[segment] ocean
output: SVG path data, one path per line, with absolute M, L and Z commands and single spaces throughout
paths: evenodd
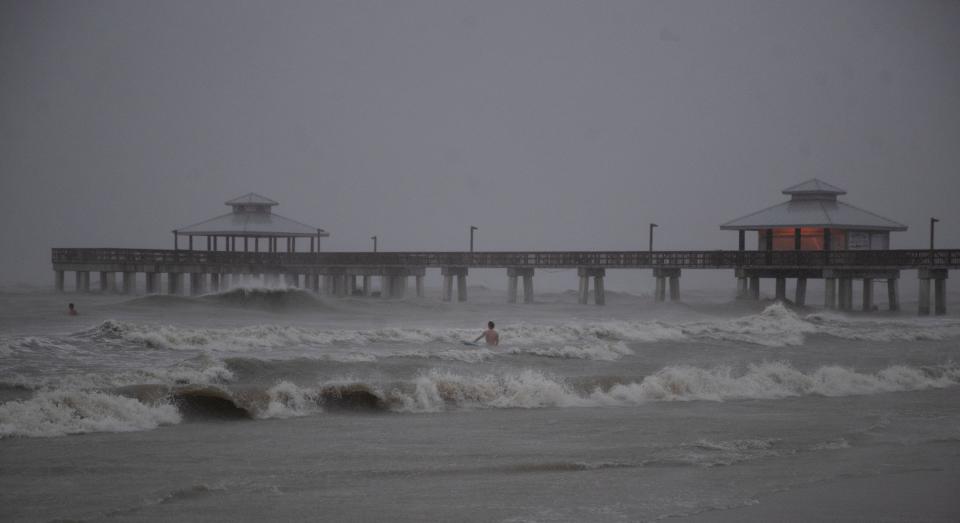
M 468 303 L 443 303 L 436 289 L 423 299 L 327 298 L 296 289 L 249 287 L 198 297 L 57 294 L 41 288 L 10 287 L 0 290 L 0 521 L 651 521 L 960 521 L 960 316 L 917 317 L 915 304 L 903 303 L 904 313 L 839 313 L 766 301 L 735 301 L 731 292 L 684 292 L 684 302 L 655 304 L 650 297 L 608 291 L 606 307 L 577 305 L 576 292 L 540 293 L 533 305 L 508 305 L 503 291 L 471 286 Z M 491 319 L 502 337 L 499 347 L 463 345 L 479 335 Z M 65 315 L 70 301 L 77 304 L 79 316 Z

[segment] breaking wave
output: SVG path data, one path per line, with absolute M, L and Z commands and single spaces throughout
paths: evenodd
M 418 412 L 440 411 L 452 405 L 462 407 L 523 408 L 556 407 L 628 406 L 657 401 L 719 401 L 749 399 L 777 399 L 807 395 L 842 396 L 943 388 L 960 384 L 960 368 L 953 366 L 922 368 L 891 366 L 874 374 L 860 373 L 840 366 L 825 366 L 806 374 L 781 361 L 750 365 L 745 372 L 735 373 L 730 367 L 704 368 L 685 366 L 667 367 L 638 381 L 626 381 L 609 385 L 574 384 L 533 370 L 504 375 L 470 376 L 434 370 L 415 380 L 411 391 L 392 390 L 388 396 L 394 408 L 401 411 Z
M 549 357 L 615 360 L 630 352 L 624 344 L 669 341 L 725 341 L 773 347 L 802 345 L 810 335 L 823 335 L 845 339 L 881 342 L 941 339 L 960 336 L 960 321 L 946 319 L 928 320 L 867 320 L 826 313 L 819 313 L 801 316 L 777 302 L 765 308 L 761 313 L 737 318 L 683 322 L 672 324 L 661 321 L 613 321 L 548 324 L 517 323 L 500 328 L 502 344 L 494 353 L 527 354 Z M 359 330 L 310 328 L 287 325 L 257 325 L 238 328 L 197 328 L 133 323 L 115 320 L 108 320 L 94 328 L 77 334 L 101 343 L 130 343 L 152 349 L 202 349 L 225 352 L 286 349 L 351 348 L 404 344 L 419 346 L 430 344 L 460 347 L 462 341 L 476 336 L 478 330 L 462 328 L 409 328 L 391 327 Z M 406 351 L 374 355 L 367 352 L 368 359 L 401 356 L 445 357 L 434 352 Z M 476 361 L 477 356 L 448 352 L 449 358 Z M 0 355 L 18 347 L 8 343 L 0 349 Z M 243 288 L 232 292 L 247 292 Z
M 279 287 L 249 287 L 245 286 L 235 288 L 219 293 L 202 296 L 200 300 L 206 302 L 241 307 L 280 311 L 289 309 L 308 308 L 324 308 L 324 303 L 311 292 L 299 288 Z
M 46 437 L 95 432 L 123 432 L 147 430 L 163 425 L 175 424 L 181 421 L 180 413 L 174 405 L 167 403 L 149 405 L 132 398 L 92 391 L 43 391 L 29 399 L 8 402 L 0 405 L 0 437 L 17 436 Z
M 760 314 L 733 319 L 692 322 L 683 325 L 681 329 L 684 334 L 693 338 L 741 342 L 774 347 L 803 344 L 805 337 L 818 332 L 817 326 L 805 320 L 779 302 L 766 307 Z
M 809 395 L 832 396 L 864 395 L 951 387 L 960 384 L 960 367 L 951 364 L 934 367 L 891 366 L 872 374 L 838 366 L 825 366 L 806 373 L 783 362 L 763 362 L 737 372 L 728 367 L 703 368 L 688 366 L 669 366 L 639 380 L 617 379 L 591 379 L 572 381 L 530 369 L 502 374 L 475 375 L 432 369 L 409 381 L 379 383 L 345 379 L 305 386 L 282 380 L 269 387 L 220 385 L 144 386 L 117 388 L 113 392 L 56 390 L 36 392 L 32 398 L 0 404 L 0 437 L 17 436 L 41 437 L 104 431 L 111 432 L 146 430 L 188 419 L 256 419 L 287 418 L 334 411 L 388 411 L 402 413 L 444 412 L 449 410 L 503 408 L 625 407 L 664 401 L 724 401 L 750 399 L 772 400 Z
M 960 384 L 960 368 L 952 366 L 917 368 L 898 365 L 889 367 L 874 374 L 859 373 L 854 370 L 839 366 L 825 366 L 805 374 L 782 361 L 750 365 L 744 373 L 735 373 L 729 366 L 707 369 L 683 366 L 665 368 L 637 383 L 615 385 L 609 391 L 596 391 L 590 396 L 600 403 L 626 404 L 652 400 L 661 401 L 683 401 L 698 400 L 721 401 L 735 399 L 778 399 L 805 395 L 844 396 L 943 388 Z
M 191 359 L 171 366 L 149 367 L 111 372 L 75 370 L 71 372 L 34 376 L 12 373 L 0 379 L 0 387 L 20 389 L 32 391 L 49 390 L 77 390 L 106 389 L 147 384 L 166 386 L 189 384 L 220 384 L 229 383 L 235 380 L 234 374 L 225 363 L 203 357 Z

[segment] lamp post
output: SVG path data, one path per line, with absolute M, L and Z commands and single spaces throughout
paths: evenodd
M 653 232 L 654 228 L 659 226 L 655 223 L 650 223 L 649 226 L 649 252 L 652 253 L 653 251 Z
M 935 224 L 939 221 L 937 218 L 931 217 L 930 220 L 930 250 L 933 251 L 935 247 L 934 246 L 934 238 Z
M 478 231 L 478 227 L 471 225 L 470 228 L 470 252 L 473 253 L 474 251 L 474 231 Z
M 375 235 L 371 237 L 371 239 L 373 242 L 373 252 L 376 253 L 377 251 L 377 236 Z

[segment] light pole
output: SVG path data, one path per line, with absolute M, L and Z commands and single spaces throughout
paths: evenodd
M 934 238 L 935 224 L 939 221 L 937 218 L 931 217 L 930 220 L 930 250 L 933 251 L 935 247 L 934 246 Z
M 649 226 L 649 252 L 652 253 L 653 251 L 653 232 L 654 228 L 659 226 L 655 223 L 650 223 Z
M 478 227 L 471 225 L 470 228 L 470 252 L 473 253 L 474 251 L 474 231 L 478 231 Z
M 377 236 L 372 236 L 371 239 L 373 242 L 373 252 L 376 253 L 377 251 Z

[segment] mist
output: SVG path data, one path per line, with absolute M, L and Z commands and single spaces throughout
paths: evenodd
M 736 232 L 719 231 L 718 224 L 786 199 L 781 189 L 816 176 L 849 191 L 842 199 L 910 226 L 908 231 L 891 235 L 891 248 L 926 247 L 929 217 L 938 216 L 937 247 L 960 247 L 960 59 L 960 2 L 705 2 L 162 2 L 13 2 L 0 5 L 0 236 L 0 282 L 51 284 L 50 247 L 172 248 L 172 230 L 228 211 L 222 202 L 252 190 L 278 201 L 277 213 L 330 231 L 324 251 L 369 250 L 375 234 L 381 250 L 467 250 L 469 225 L 478 226 L 477 250 L 646 249 L 648 223 L 657 222 L 655 249 L 736 249 Z M 647 288 L 650 277 L 621 274 L 609 286 Z M 537 285 L 574 286 L 575 278 L 557 276 Z M 488 272 L 476 279 L 502 285 L 503 274 Z

